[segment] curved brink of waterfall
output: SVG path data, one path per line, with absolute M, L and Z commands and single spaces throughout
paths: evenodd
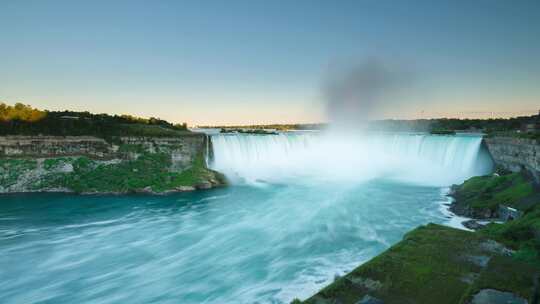
M 213 157 L 212 168 L 222 172 L 234 183 L 262 184 L 267 183 L 302 183 L 319 182 L 360 183 L 375 179 L 385 179 L 430 186 L 446 186 L 460 182 L 472 176 L 488 174 L 493 168 L 491 157 L 482 144 L 482 137 L 470 135 L 445 136 L 424 134 L 398 133 L 386 133 L 343 136 L 327 135 L 315 133 L 284 133 L 277 135 L 221 134 L 212 136 Z

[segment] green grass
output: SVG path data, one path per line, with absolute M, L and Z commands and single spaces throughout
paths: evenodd
M 534 191 L 532 182 L 525 177 L 522 173 L 512 173 L 507 175 L 497 176 L 494 175 L 474 177 L 464 182 L 457 190 L 455 195 L 457 199 L 463 201 L 468 205 L 473 208 L 479 209 L 484 208 L 488 208 L 492 210 L 496 210 L 500 204 L 520 208 L 519 203 L 521 200 L 533 194 Z
M 171 161 L 169 153 L 143 153 L 136 160 L 126 161 L 115 164 L 103 164 L 85 157 L 80 157 L 73 161 L 73 172 L 65 173 L 59 173 L 53 172 L 45 176 L 40 182 L 35 185 L 34 189 L 47 188 L 67 188 L 79 193 L 86 192 L 134 192 L 148 187 L 156 192 L 163 192 L 181 186 L 194 186 L 210 175 L 214 173 L 206 168 L 202 155 L 198 156 L 191 167 L 181 172 L 170 172 Z M 62 160 L 56 160 L 52 164 Z
M 119 147 L 119 148 L 118 152 L 123 153 L 129 152 L 136 153 L 143 153 L 146 151 L 144 147 L 142 145 L 132 144 L 121 144 Z
M 511 292 L 525 299 L 532 299 L 534 292 L 534 276 L 540 272 L 540 269 L 528 263 L 505 256 L 494 256 L 489 262 L 488 266 L 481 272 L 479 277 L 463 297 L 462 303 L 469 303 L 473 296 L 482 289 L 494 289 L 506 292 Z
M 4 187 L 8 187 L 16 183 L 20 176 L 37 167 L 37 161 L 30 159 L 9 159 L 0 159 L 0 185 Z
M 461 256 L 461 253 L 484 255 L 478 245 L 483 239 L 480 235 L 437 225 L 431 224 L 418 228 L 408 233 L 401 242 L 395 245 L 382 254 L 373 259 L 322 290 L 316 295 L 303 303 L 314 303 L 326 299 L 338 299 L 343 303 L 355 303 L 365 295 L 369 294 L 381 299 L 386 303 L 458 303 L 469 284 L 462 279 L 472 273 L 480 273 L 480 267 Z M 355 282 L 360 282 L 367 279 L 380 282 L 380 288 L 376 290 L 370 290 Z
M 523 217 L 503 224 L 499 224 L 493 223 L 482 229 L 478 232 L 481 234 L 494 239 L 516 250 L 513 256 L 514 259 L 528 263 L 540 267 L 540 210 L 540 202 L 538 202 L 535 208 L 526 213 Z
M 43 168 L 46 170 L 51 170 L 56 168 L 61 165 L 68 163 L 71 163 L 73 160 L 73 158 L 69 158 L 60 157 L 56 158 L 49 158 L 44 160 L 43 163 Z

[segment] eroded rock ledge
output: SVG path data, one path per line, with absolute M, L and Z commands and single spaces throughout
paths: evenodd
M 540 141 L 533 139 L 505 136 L 494 136 L 484 138 L 487 147 L 497 166 L 513 172 L 518 172 L 525 169 L 531 173 L 535 177 L 536 182 L 540 182 Z
M 90 136 L 8 136 L 0 137 L 0 193 L 31 192 L 73 192 L 86 194 L 101 193 L 124 193 L 133 192 L 158 194 L 199 189 L 206 189 L 224 185 L 226 181 L 223 175 L 208 168 L 206 162 L 209 152 L 209 139 L 205 134 L 192 133 L 177 137 L 118 137 L 110 141 Z

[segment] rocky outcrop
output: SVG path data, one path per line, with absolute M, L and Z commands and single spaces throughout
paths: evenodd
M 205 158 L 209 158 L 209 140 L 206 135 L 199 133 L 192 134 L 194 135 L 178 137 L 120 137 L 120 144 L 117 149 L 121 153 L 127 152 L 130 158 L 135 158 L 141 153 L 166 153 L 170 155 L 172 163 L 170 169 L 175 172 L 180 172 L 191 165 L 197 156 L 201 155 Z
M 491 155 L 497 165 L 509 171 L 516 172 L 526 169 L 534 176 L 538 183 L 540 180 L 540 143 L 538 140 L 532 139 L 513 137 L 493 136 L 495 137 L 486 137 L 484 140 Z
M 10 136 L 0 137 L 0 193 L 54 191 L 88 193 L 122 193 L 129 192 L 162 193 L 214 188 L 225 183 L 224 176 L 206 167 L 206 159 L 209 155 L 209 138 L 205 135 L 198 132 L 175 137 L 118 137 L 109 141 L 99 138 L 87 136 L 71 136 L 67 137 L 51 136 Z

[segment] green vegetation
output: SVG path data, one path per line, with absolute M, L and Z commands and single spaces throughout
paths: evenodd
M 479 209 L 489 209 L 492 213 L 496 212 L 500 204 L 520 209 L 527 209 L 528 205 L 526 198 L 534 194 L 533 183 L 524 173 L 513 173 L 502 175 L 493 175 L 473 177 L 464 182 L 462 185 L 456 188 L 453 195 L 456 199 L 456 204 L 464 208 L 472 208 L 474 212 Z
M 43 111 L 18 103 L 13 106 L 9 106 L 0 102 L 0 136 L 5 135 L 40 135 L 73 136 L 89 135 L 111 140 L 115 137 L 122 136 L 137 136 L 160 137 L 183 136 L 189 133 L 186 124 L 173 124 L 158 118 L 145 119 L 128 115 L 124 115 L 92 114 L 88 112 L 58 111 Z
M 521 218 L 509 222 L 504 224 L 499 224 L 493 223 L 480 230 L 479 233 L 494 239 L 516 250 L 514 257 L 519 260 L 535 264 L 540 266 L 540 258 L 539 254 L 540 250 L 540 201 L 538 201 L 534 208 L 528 212 Z
M 169 153 L 143 153 L 135 160 L 113 163 L 100 163 L 85 157 L 48 159 L 44 165 L 50 169 L 61 163 L 71 163 L 73 167 L 73 172 L 52 172 L 44 176 L 39 182 L 34 185 L 34 189 L 45 189 L 66 188 L 79 193 L 104 192 L 132 192 L 143 191 L 164 192 L 168 190 L 172 190 L 180 186 L 194 186 L 213 177 L 216 173 L 206 168 L 202 155 L 196 158 L 192 166 L 181 172 L 170 172 L 171 161 Z
M 461 303 L 468 303 L 476 293 L 483 289 L 493 289 L 501 291 L 511 292 L 525 299 L 528 299 L 530 304 L 534 296 L 534 283 L 535 277 L 540 273 L 540 269 L 534 265 L 514 259 L 516 258 L 508 256 L 495 255 L 490 259 L 489 263 L 463 297 Z
M 401 120 L 393 120 L 393 119 L 374 121 L 370 122 L 368 128 L 371 130 L 424 132 L 434 132 L 438 135 L 440 131 L 482 132 L 490 135 L 519 137 L 528 138 L 534 138 L 538 139 L 540 136 L 540 131 L 522 132 L 516 132 L 527 124 L 540 124 L 540 116 L 536 115 L 532 116 L 527 116 L 505 119 L 501 118 L 493 119 L 451 119 L 447 118 L 433 119 Z
M 132 153 L 141 153 L 145 152 L 145 148 L 141 145 L 127 144 L 121 144 L 119 147 L 118 153 L 119 152 L 124 153 L 128 152 L 127 153 L 131 152 Z
M 322 290 L 304 303 L 333 303 L 325 300 L 337 300 L 341 303 L 357 303 L 364 295 L 368 294 L 382 300 L 386 303 L 445 303 L 452 304 L 459 303 L 465 292 L 469 287 L 473 278 L 479 275 L 483 268 L 478 261 L 495 254 L 481 246 L 486 240 L 478 234 L 436 225 L 430 224 L 418 228 L 408 233 L 401 242 L 395 245 L 382 254 L 373 259 Z
M 8 187 L 16 183 L 21 175 L 23 175 L 29 171 L 35 169 L 37 165 L 37 161 L 29 159 L 0 159 L 0 185 L 4 187 Z
M 403 240 L 386 251 L 323 289 L 312 297 L 303 302 L 311 304 L 322 303 L 356 303 L 367 294 L 388 303 L 468 303 L 472 296 L 482 289 L 493 289 L 510 292 L 529 300 L 534 297 L 533 290 L 535 276 L 540 275 L 540 269 L 534 261 L 520 259 L 520 251 L 513 254 L 484 233 L 464 231 L 432 224 L 418 228 L 406 234 Z
M 0 122 L 13 121 L 20 121 L 35 122 L 41 120 L 46 117 L 47 113 L 23 104 L 18 103 L 13 106 L 9 106 L 3 103 L 0 103 Z
M 70 158 L 58 157 L 60 158 L 53 158 L 45 159 L 43 163 L 43 168 L 46 170 L 51 170 L 56 168 L 67 163 L 71 163 L 72 159 Z

